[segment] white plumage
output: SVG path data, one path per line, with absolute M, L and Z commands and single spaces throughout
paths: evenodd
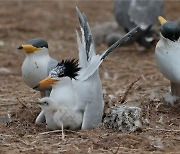
M 76 130 L 77 129 L 81 128 L 82 118 L 82 111 L 78 110 L 74 110 L 70 109 L 65 106 L 61 105 L 52 99 L 53 98 L 47 97 L 43 97 L 39 102 L 39 103 L 41 107 L 44 112 L 46 120 L 46 128 L 52 130 L 61 129 L 62 127 L 66 129 Z
M 178 41 L 174 42 L 166 38 L 164 38 L 161 34 L 161 37 L 159 41 L 156 46 L 155 55 L 157 64 L 161 72 L 166 78 L 175 83 L 176 83 L 180 84 L 180 57 L 180 42 Z

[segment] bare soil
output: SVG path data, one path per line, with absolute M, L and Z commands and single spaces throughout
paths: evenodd
M 143 110 L 143 116 L 149 120 L 149 125 L 144 125 L 141 132 L 123 133 L 106 129 L 102 126 L 93 130 L 65 131 L 65 140 L 61 140 L 61 132 L 41 134 L 47 131 L 44 124 L 35 126 L 34 121 L 40 110 L 36 102 L 40 96 L 39 92 L 33 90 L 26 86 L 21 77 L 21 66 L 26 54 L 15 48 L 32 38 L 40 37 L 48 40 L 51 56 L 59 60 L 69 58 L 77 57 L 78 52 L 76 42 L 75 29 L 79 29 L 75 9 L 77 5 L 81 11 L 85 12 L 91 27 L 101 24 L 108 21 L 114 21 L 113 10 L 113 1 L 108 0 L 104 1 L 98 0 L 68 0 L 50 1 L 38 0 L 28 1 L 24 0 L 18 1 L 1 1 L 0 10 L 0 40 L 5 43 L 0 49 L 0 66 L 10 70 L 10 72 L 0 72 L 0 117 L 4 117 L 8 114 L 17 119 L 16 121 L 9 123 L 0 123 L 0 153 L 5 154 L 10 154 L 23 153 L 27 154 L 34 153 L 42 153 L 46 154 L 55 153 L 64 153 L 68 154 L 75 153 L 156 153 L 180 153 L 180 108 L 176 106 L 171 106 L 165 103 L 163 96 L 169 92 L 170 85 L 169 81 L 164 78 L 158 70 L 155 62 L 154 53 L 155 43 L 153 48 L 145 51 L 138 51 L 139 46 L 135 44 L 127 47 L 122 47 L 110 54 L 100 67 L 100 74 L 102 81 L 104 92 L 104 99 L 106 104 L 106 108 L 116 104 L 118 105 L 128 86 L 138 78 L 142 78 L 132 87 L 125 102 L 140 106 Z M 175 20 L 179 18 L 180 10 L 179 11 L 180 1 L 167 1 L 165 8 L 165 17 L 170 20 Z M 107 45 L 103 44 L 96 47 L 98 54 L 106 49 Z

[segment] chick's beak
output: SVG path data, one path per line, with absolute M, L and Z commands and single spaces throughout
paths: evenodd
M 37 48 L 30 44 L 24 44 L 26 45 L 22 45 L 17 48 L 17 49 L 21 50 L 22 49 L 27 53 L 31 53 L 36 51 L 40 49 L 38 48 Z
M 55 84 L 54 83 L 58 81 L 53 79 L 49 76 L 43 80 L 40 82 L 38 82 L 40 83 L 33 88 L 34 89 L 44 86 L 49 85 Z
M 40 102 L 37 102 L 38 105 L 42 105 L 44 103 Z
M 162 25 L 167 22 L 162 16 L 159 16 L 158 19 L 161 25 Z

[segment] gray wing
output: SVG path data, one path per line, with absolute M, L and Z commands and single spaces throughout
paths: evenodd
M 57 66 L 58 62 L 58 61 L 52 58 L 51 58 L 48 64 L 48 69 L 47 67 L 48 71 L 49 72 Z
M 76 35 L 77 33 L 77 39 L 79 54 L 79 63 L 81 68 L 83 69 L 83 68 L 88 66 L 88 63 L 94 55 L 96 55 L 95 47 L 94 46 L 94 42 L 90 28 L 89 24 L 86 17 L 83 13 L 81 13 L 79 9 L 76 6 L 76 10 L 79 21 L 81 31 L 82 35 L 81 40 L 77 31 Z
M 98 70 L 98 69 L 100 65 L 107 56 L 118 47 L 119 47 L 130 41 L 132 40 L 130 39 L 134 39 L 140 30 L 140 28 L 141 27 L 137 26 L 125 35 L 122 37 L 116 42 L 107 49 L 100 55 L 97 55 L 93 56 L 87 68 L 83 71 L 82 71 L 78 77 L 78 79 L 84 81 L 82 80 L 86 80 L 92 75 L 93 75 L 96 70 Z
M 130 5 L 132 0 L 115 0 L 114 6 L 114 10 L 115 18 L 119 25 L 120 26 L 124 28 L 126 32 L 127 32 L 135 27 L 136 27 L 135 23 L 132 22 L 134 21 L 130 21 L 130 17 L 128 12 L 129 12 Z
M 162 0 L 132 0 L 130 4 L 130 7 L 128 12 L 130 21 L 131 21 L 137 25 L 142 25 L 143 30 L 144 29 L 147 29 L 148 27 L 153 25 L 157 20 L 158 16 L 162 15 L 164 6 L 164 1 Z

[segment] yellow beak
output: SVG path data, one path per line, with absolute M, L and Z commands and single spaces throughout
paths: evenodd
M 159 16 L 158 19 L 161 25 L 162 25 L 167 22 L 162 16 Z
M 49 76 L 48 77 L 41 81 L 40 81 L 38 85 L 33 88 L 34 89 L 38 88 L 43 86 L 55 84 L 54 83 L 58 81 L 53 79 Z
M 23 49 L 27 54 L 28 52 L 28 54 L 36 51 L 40 49 L 33 46 L 30 44 L 24 44 L 26 45 L 22 45 L 17 48 L 19 49 Z

